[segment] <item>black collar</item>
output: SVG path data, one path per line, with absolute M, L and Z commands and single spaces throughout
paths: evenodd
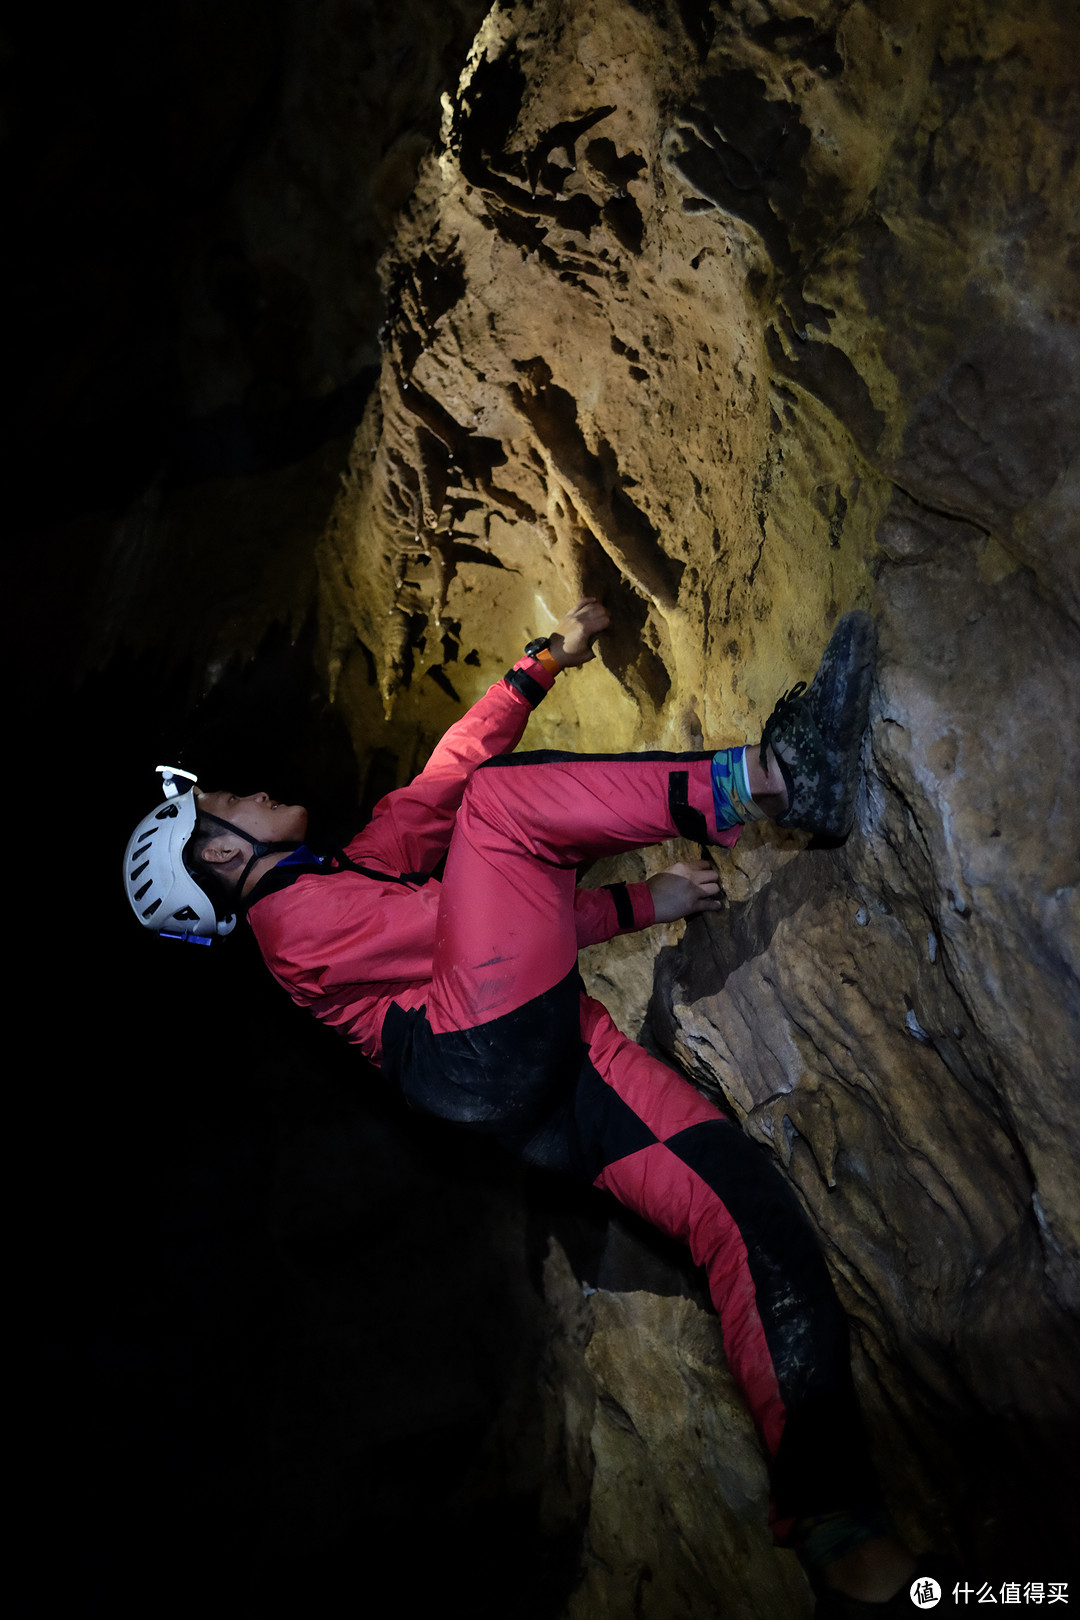
M 356 872 L 374 881 L 401 885 L 414 889 L 427 883 L 434 874 L 421 872 L 398 874 L 385 873 L 358 865 L 341 850 L 322 857 L 316 855 L 306 846 L 300 845 L 263 876 L 242 903 L 241 909 L 246 912 L 258 901 L 289 886 L 302 876 L 313 875 L 331 876 L 344 871 Z

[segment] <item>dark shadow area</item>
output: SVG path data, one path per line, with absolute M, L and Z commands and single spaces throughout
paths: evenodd
M 351 1612 L 374 1580 L 393 1579 L 395 1613 L 418 1616 L 450 1591 L 468 1592 L 470 1614 L 517 1613 L 538 1618 L 556 1611 L 575 1575 L 581 1526 L 570 1516 L 541 1543 L 536 1522 L 544 1458 L 538 1372 L 546 1328 L 540 1276 L 553 1221 L 573 1225 L 584 1270 L 605 1249 L 606 1206 L 586 1192 L 525 1173 L 490 1144 L 414 1115 L 354 1050 L 293 1006 L 270 979 L 246 929 L 210 948 L 169 945 L 137 930 L 123 905 L 118 866 L 129 827 L 157 796 L 145 759 L 176 752 L 208 774 L 233 759 L 252 784 L 276 760 L 279 780 L 315 785 L 308 797 L 324 825 L 356 771 L 346 736 L 313 685 L 301 651 L 273 637 L 255 662 L 224 679 L 211 700 L 187 712 L 188 675 L 121 658 L 69 698 L 58 730 L 69 788 L 37 811 L 34 831 L 58 861 L 42 888 L 24 960 L 33 977 L 30 1028 L 14 1120 L 26 1189 L 19 1210 L 29 1268 L 28 1335 L 33 1356 L 34 1518 L 63 1540 L 64 1558 L 45 1564 L 39 1587 L 46 1607 L 82 1615 Z M 534 1446 L 536 1463 L 505 1471 L 500 1449 Z
M 89 13 L 24 12 L 13 21 L 4 88 L 8 135 L 2 171 L 9 297 L 4 328 L 5 531 L 16 585 L 10 704 L 23 817 L 9 855 L 18 925 L 7 999 L 20 1052 L 9 1115 L 21 1297 L 16 1328 L 32 1373 L 12 1402 L 30 1437 L 23 1488 L 37 1610 L 81 1616 L 352 1613 L 389 1584 L 395 1614 L 418 1614 L 466 1593 L 470 1614 L 543 1616 L 557 1609 L 576 1571 L 580 1528 L 571 1515 L 540 1544 L 537 1368 L 545 1309 L 537 1285 L 549 1228 L 543 1193 L 526 1198 L 522 1172 L 488 1146 L 413 1117 L 357 1054 L 294 1007 L 270 979 L 246 930 L 210 949 L 161 943 L 137 929 L 123 900 L 119 864 L 129 831 L 158 798 L 155 763 L 182 762 L 208 786 L 259 787 L 309 805 L 316 842 L 346 836 L 360 818 L 357 764 L 343 726 L 312 673 L 312 633 L 271 629 L 253 660 L 227 668 L 205 697 L 206 674 L 164 647 L 137 658 L 120 637 L 91 673 L 80 655 L 113 524 L 152 481 L 165 495 L 209 479 L 253 480 L 351 435 L 374 375 L 363 366 L 328 390 L 307 393 L 295 361 L 302 288 L 262 285 L 240 246 L 214 258 L 216 310 L 253 368 L 254 383 L 229 404 L 198 414 L 181 358 L 190 334 L 184 256 L 276 135 L 298 12 L 288 3 L 141 7 L 109 0 Z M 369 768 L 365 802 L 392 783 L 393 760 Z M 514 1446 L 534 1447 L 536 1466 L 499 1471 Z M 452 81 L 469 40 L 450 36 L 444 69 Z M 605 1228 L 597 1203 L 578 1193 L 579 1221 Z M 174 603 L 175 618 L 216 607 L 193 596 Z M 414 112 L 416 129 L 438 121 L 438 97 Z M 523 1414 L 524 1435 L 509 1432 L 507 1412 Z M 350 48 L 370 54 L 363 27 Z M 367 309 L 373 346 L 380 309 Z

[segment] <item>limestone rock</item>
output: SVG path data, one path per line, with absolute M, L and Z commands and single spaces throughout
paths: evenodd
M 596 1388 L 596 1408 L 590 1435 L 593 1469 L 584 1576 L 566 1610 L 567 1620 L 585 1620 L 602 1613 L 696 1617 L 804 1617 L 813 1613 L 809 1589 L 794 1554 L 777 1555 L 766 1528 L 768 1489 L 763 1459 L 754 1432 L 720 1356 L 714 1320 L 692 1301 L 630 1292 L 593 1296 L 593 1326 L 585 1361 Z

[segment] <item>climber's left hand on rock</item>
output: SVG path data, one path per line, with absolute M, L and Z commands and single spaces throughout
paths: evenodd
M 706 859 L 679 863 L 647 880 L 654 904 L 656 922 L 668 922 L 706 911 L 718 911 L 723 909 L 723 903 L 719 898 L 720 882 L 714 867 Z

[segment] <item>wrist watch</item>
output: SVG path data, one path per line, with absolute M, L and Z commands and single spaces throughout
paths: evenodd
M 535 659 L 553 675 L 557 675 L 562 667 L 550 652 L 550 637 L 540 637 L 532 640 L 527 644 L 524 650 L 525 655 Z

